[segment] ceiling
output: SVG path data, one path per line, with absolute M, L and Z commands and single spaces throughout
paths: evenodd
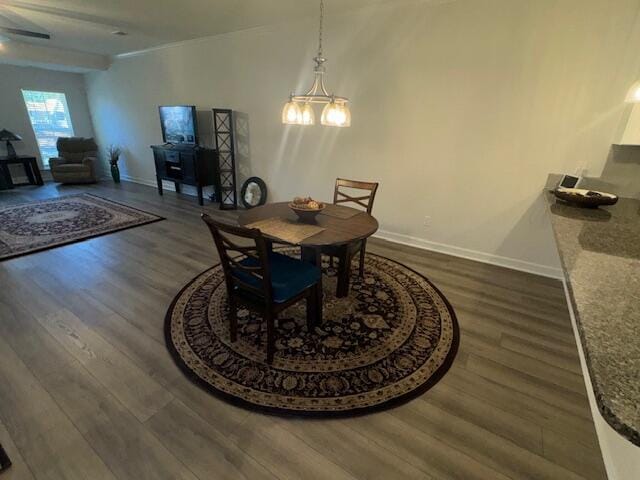
M 102 55 L 113 55 L 145 49 L 160 45 L 308 17 L 318 16 L 319 0 L 58 0 L 54 2 L 49 0 L 0 0 L 0 26 L 31 30 L 51 35 L 51 40 L 46 40 L 6 34 L 1 34 L 11 40 L 43 46 Z M 325 0 L 326 14 L 336 14 L 374 4 L 396 2 L 401 0 Z M 118 36 L 111 33 L 116 30 L 125 31 L 127 36 Z

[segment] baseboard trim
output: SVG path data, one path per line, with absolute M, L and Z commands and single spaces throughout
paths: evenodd
M 373 237 L 425 250 L 432 251 L 479 262 L 493 265 L 542 276 L 560 280 L 564 278 L 561 269 L 524 261 L 517 259 L 497 255 L 435 242 L 419 238 L 387 231 L 383 230 L 379 230 Z
M 121 174 L 121 180 L 152 187 L 157 189 L 157 182 L 154 180 L 150 180 L 129 176 L 130 175 Z M 176 192 L 173 182 L 167 181 L 163 181 L 163 190 L 171 191 Z M 189 188 L 185 188 L 181 190 L 181 194 L 186 194 L 192 196 L 196 196 L 195 189 L 192 193 Z M 110 178 L 109 176 L 105 176 L 105 178 Z
M 419 238 L 387 231 L 379 230 L 373 237 L 425 250 L 436 252 L 498 266 L 524 272 L 561 280 L 564 278 L 561 269 L 546 266 L 507 257 L 500 256 L 454 246 L 434 242 Z M 127 181 L 157 188 L 157 182 L 121 174 L 121 179 Z M 169 182 L 165 182 L 163 188 L 170 191 L 175 191 L 174 185 Z
M 127 181 L 133 183 L 140 184 L 152 187 L 157 188 L 157 182 L 154 180 L 150 180 L 134 177 L 121 173 L 121 180 Z M 168 190 L 175 191 L 174 185 L 169 183 L 163 183 L 163 188 Z M 107 174 L 106 178 L 110 178 Z

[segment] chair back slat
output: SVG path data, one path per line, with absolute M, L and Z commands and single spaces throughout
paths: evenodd
M 336 181 L 334 193 L 334 204 L 347 203 L 353 203 L 362 207 L 366 210 L 367 213 L 371 214 L 376 193 L 379 184 L 375 182 L 369 182 L 359 181 L 337 178 Z M 369 194 L 357 196 L 348 194 L 341 190 L 343 188 L 367 191 Z
M 223 269 L 229 296 L 237 289 L 245 290 L 261 297 L 270 302 L 272 298 L 272 289 L 267 244 L 260 230 L 231 225 L 216 221 L 206 214 L 200 216 L 208 226 L 217 249 Z M 230 239 L 228 235 L 252 241 L 250 245 L 240 245 Z M 253 259 L 253 264 L 247 265 L 240 263 L 247 258 Z M 246 281 L 247 276 L 256 281 L 256 285 L 252 285 Z M 245 278 L 240 278 L 239 274 L 243 274 Z

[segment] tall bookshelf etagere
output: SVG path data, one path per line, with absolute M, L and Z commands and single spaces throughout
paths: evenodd
M 233 112 L 229 109 L 213 109 L 214 131 L 215 142 L 219 160 L 219 184 L 216 192 L 217 196 L 217 200 L 220 204 L 220 209 L 224 210 L 237 209 L 237 193 L 236 178 L 235 155 L 235 146 L 233 130 Z

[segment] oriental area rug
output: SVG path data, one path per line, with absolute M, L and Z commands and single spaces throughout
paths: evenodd
M 403 403 L 426 391 L 446 373 L 456 355 L 459 339 L 457 320 L 449 302 L 429 280 L 407 267 L 387 258 L 367 253 L 364 278 L 359 278 L 357 268 L 352 269 L 351 288 L 348 297 L 336 299 L 336 271 L 323 261 L 323 282 L 324 294 L 322 323 L 311 331 L 306 328 L 305 302 L 300 302 L 278 315 L 275 358 L 271 365 L 266 363 L 266 326 L 259 315 L 243 309 L 238 309 L 238 336 L 236 342 L 230 342 L 227 297 L 222 267 L 218 265 L 202 273 L 185 286 L 169 307 L 165 321 L 165 335 L 168 348 L 179 367 L 193 381 L 208 391 L 232 403 L 249 409 L 275 414 L 324 417 L 331 416 L 352 416 L 384 409 Z M 299 255 L 294 247 L 279 251 L 294 256 Z
M 14 205 L 0 206 L 0 261 L 15 257 L 48 249 L 125 229 L 150 223 L 164 218 L 90 194 L 78 194 Z

